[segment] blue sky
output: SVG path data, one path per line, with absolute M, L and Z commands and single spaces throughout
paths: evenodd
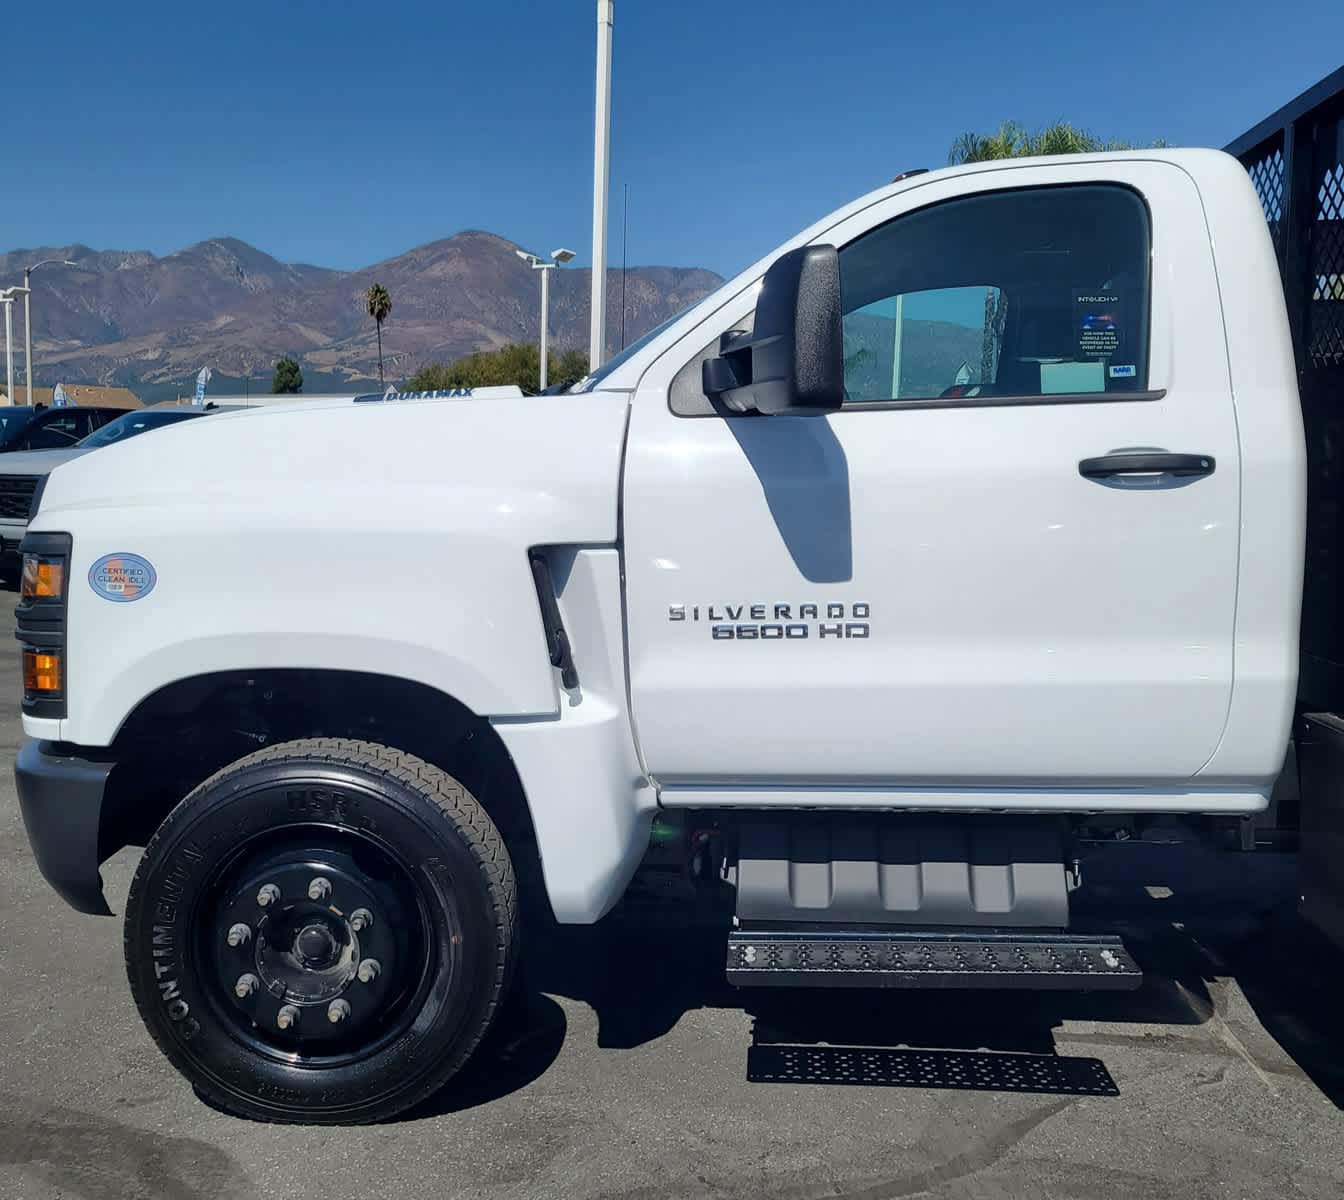
M 162 0 L 69 0 L 60 4 L 15 3 L 7 9 L 7 180 L 0 206 L 0 249 L 74 242 L 165 253 L 210 236 L 236 235 L 281 258 L 350 269 L 466 228 L 487 228 L 542 252 L 563 244 L 590 256 L 594 0 L 353 4 L 347 0 L 232 0 L 207 6 Z M 619 265 L 622 183 L 629 183 L 631 264 L 705 265 L 728 275 L 832 208 L 913 166 L 942 166 L 953 137 L 1013 117 L 1034 126 L 1064 117 L 1109 138 L 1220 146 L 1344 60 L 1344 2 L 1301 0 L 1276 8 L 1233 0 L 920 4 L 905 0 L 616 0 L 611 261 Z

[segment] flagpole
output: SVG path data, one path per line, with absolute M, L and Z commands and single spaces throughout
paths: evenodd
M 592 246 L 590 354 L 590 371 L 600 366 L 605 356 L 606 312 L 607 212 L 610 148 L 610 83 L 615 0 L 597 0 L 597 43 Z

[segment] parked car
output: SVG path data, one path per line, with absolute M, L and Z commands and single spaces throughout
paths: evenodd
M 225 409 L 221 406 L 198 407 L 169 407 L 134 410 L 71 408 L 48 409 L 14 408 L 0 410 L 0 450 L 14 451 L 0 456 L 0 572 L 13 572 L 18 567 L 18 546 L 26 527 L 33 496 L 39 485 L 55 467 L 98 448 L 123 441 L 150 430 Z M 70 414 L 78 418 L 72 426 L 94 429 L 69 445 L 52 439 L 64 436 L 73 423 L 46 419 Z M 102 418 L 94 425 L 95 418 L 86 419 L 90 413 Z
M 60 407 L 18 406 L 0 408 L 0 453 L 72 448 L 91 433 L 126 414 L 127 410 L 121 408 L 72 406 Z

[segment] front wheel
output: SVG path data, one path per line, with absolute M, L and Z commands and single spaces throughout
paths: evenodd
M 357 1123 L 386 1119 L 431 1095 L 463 1065 L 488 1029 L 511 975 L 516 931 L 516 887 L 512 864 L 497 828 L 470 793 L 443 771 L 409 754 L 362 741 L 315 739 L 276 745 L 242 759 L 202 783 L 172 812 L 147 847 L 131 887 L 125 924 L 125 953 L 132 994 L 148 1030 L 172 1063 L 217 1107 L 253 1119 L 309 1123 Z

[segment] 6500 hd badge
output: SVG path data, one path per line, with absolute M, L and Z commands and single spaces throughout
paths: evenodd
M 802 604 L 698 605 L 673 604 L 668 607 L 668 622 L 705 623 L 713 640 L 803 640 L 811 638 L 864 639 L 870 637 L 870 604 L 830 602 L 825 604 L 807 603 Z

